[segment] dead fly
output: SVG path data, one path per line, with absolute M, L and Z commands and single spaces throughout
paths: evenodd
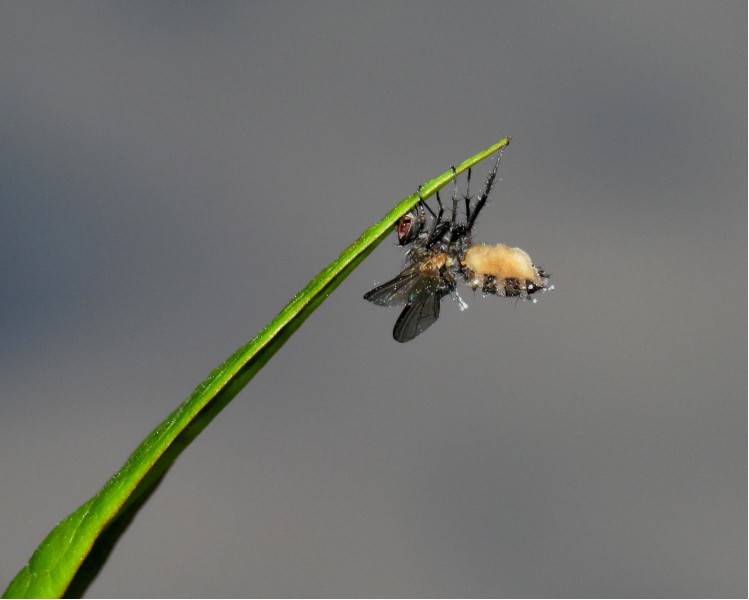
M 475 290 L 479 289 L 484 293 L 527 299 L 530 294 L 547 289 L 547 277 L 543 270 L 535 266 L 525 251 L 500 244 L 493 246 L 472 243 L 472 229 L 480 212 L 486 204 L 501 161 L 503 149 L 497 159 L 483 189 L 472 206 L 470 191 L 471 169 L 468 170 L 466 194 L 458 194 L 456 177 L 452 201 L 452 213 L 447 219 L 438 191 L 437 198 L 439 209 L 436 215 L 422 199 L 416 207 L 399 220 L 396 230 L 399 245 L 410 246 L 406 258 L 406 266 L 400 274 L 393 279 L 372 289 L 363 298 L 380 306 L 405 306 L 394 325 L 393 336 L 397 342 L 408 342 L 424 331 L 439 318 L 441 298 L 455 292 L 459 280 Z M 465 204 L 466 221 L 458 220 L 458 205 L 462 199 Z

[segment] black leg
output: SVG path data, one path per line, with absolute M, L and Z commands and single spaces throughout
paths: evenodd
M 470 198 L 471 200 L 470 192 L 470 185 L 472 170 L 473 169 L 469 168 L 467 174 L 467 183 L 466 192 L 464 197 L 465 201 L 466 219 L 468 220 L 470 217 Z
M 440 197 L 439 191 L 436 192 L 436 197 L 439 208 L 438 216 L 437 217 L 438 221 L 441 220 L 444 212 L 444 208 Z
M 438 215 L 436 215 L 425 201 L 421 195 L 421 191 L 422 187 L 420 184 L 417 189 L 417 194 L 419 198 L 419 205 L 426 208 L 432 216 L 436 219 Z
M 452 217 L 451 222 L 454 224 L 457 218 L 457 205 L 459 200 L 458 187 L 457 176 L 457 172 L 455 167 L 451 165 L 451 169 L 453 174 L 453 178 L 454 188 L 452 196 Z
M 501 148 L 493 169 L 489 174 L 484 189 L 479 196 L 473 211 L 468 218 L 467 226 L 469 231 L 471 230 L 479 213 L 485 205 L 492 188 L 495 179 L 497 174 L 499 165 L 503 155 L 504 148 Z

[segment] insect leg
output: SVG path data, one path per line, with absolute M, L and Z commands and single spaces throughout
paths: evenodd
M 457 176 L 457 172 L 455 167 L 451 165 L 451 169 L 453 174 L 453 181 L 454 187 L 452 197 L 452 217 L 451 222 L 454 226 L 457 216 L 457 207 L 459 199 L 458 190 Z
M 498 168 L 504 152 L 505 146 L 500 151 L 493 169 L 489 174 L 483 191 L 479 195 L 478 199 L 472 213 L 468 216 L 467 227 L 470 232 L 479 213 L 485 205 L 491 190 L 498 171 Z
M 444 213 L 444 208 L 440 198 L 439 191 L 437 191 L 436 196 L 439 207 L 439 211 L 433 222 L 433 226 L 427 239 L 427 247 L 430 247 L 439 236 L 438 229 L 439 224 L 442 222 L 442 218 Z M 434 216 L 434 213 L 431 214 Z
M 437 215 L 434 212 L 425 201 L 422 196 L 421 193 L 422 186 L 420 184 L 417 189 L 417 194 L 419 198 L 419 205 L 426 208 L 432 216 L 433 218 L 437 219 Z
M 417 194 L 421 205 L 425 207 L 429 211 L 433 218 L 433 223 L 430 231 L 427 237 L 426 247 L 430 247 L 443 233 L 443 228 L 440 227 L 444 213 L 444 207 L 438 190 L 436 196 L 439 210 L 436 215 L 423 198 L 421 194 L 422 185 L 417 188 Z
M 467 177 L 466 192 L 464 196 L 466 211 L 466 219 L 469 219 L 470 215 L 470 198 L 471 200 L 470 191 L 470 185 L 472 170 L 473 169 L 469 168 L 467 173 Z

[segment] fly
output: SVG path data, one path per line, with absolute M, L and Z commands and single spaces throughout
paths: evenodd
M 364 299 L 380 306 L 404 306 L 394 326 L 393 337 L 398 342 L 408 342 L 431 326 L 439 317 L 442 297 L 455 292 L 459 280 L 475 290 L 480 289 L 483 293 L 504 296 L 518 296 L 526 300 L 530 294 L 547 289 L 548 276 L 531 262 L 530 257 L 522 249 L 499 245 L 472 244 L 472 229 L 490 194 L 504 149 L 500 152 L 481 192 L 472 207 L 470 192 L 471 169 L 467 174 L 467 189 L 464 195 L 459 195 L 454 166 L 454 187 L 451 216 L 447 218 L 438 191 L 436 196 L 439 209 L 436 215 L 421 197 L 417 206 L 398 221 L 396 232 L 399 246 L 410 246 L 406 258 L 406 266 L 395 278 L 374 288 L 364 295 Z M 462 198 L 465 204 L 465 220 L 457 220 L 458 206 Z M 431 227 L 426 226 L 431 219 Z

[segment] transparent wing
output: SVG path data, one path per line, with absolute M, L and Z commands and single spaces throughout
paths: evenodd
M 426 284 L 428 284 L 431 277 L 424 275 L 421 271 L 418 264 L 413 264 L 405 269 L 397 276 L 393 279 L 374 288 L 364 295 L 364 299 L 381 306 L 401 306 L 406 305 L 414 301 L 419 295 Z
M 401 313 L 395 324 L 393 332 L 393 336 L 396 341 L 403 343 L 408 342 L 424 331 L 438 319 L 440 311 L 440 306 L 441 298 L 448 293 L 436 288 L 421 294 L 415 301 L 407 305 Z

